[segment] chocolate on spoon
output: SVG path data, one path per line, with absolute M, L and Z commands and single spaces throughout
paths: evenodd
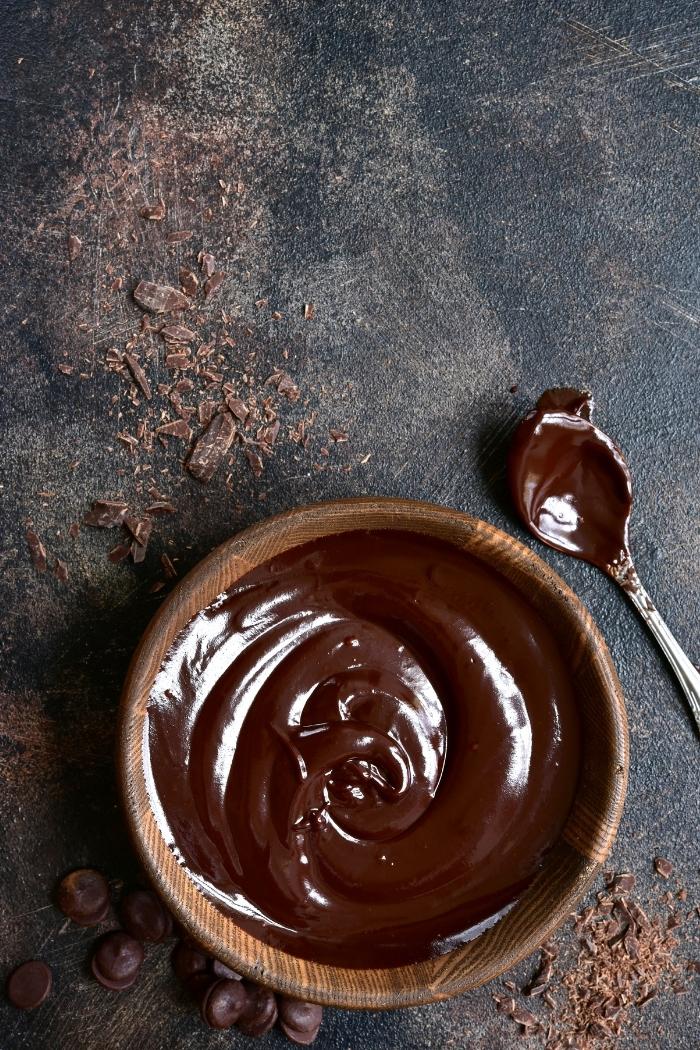
M 629 521 L 632 504 L 632 489 L 630 472 L 621 452 L 614 442 L 591 422 L 593 403 L 589 392 L 563 388 L 546 391 L 518 427 L 511 447 L 508 468 L 510 490 L 517 509 L 527 528 L 538 538 L 555 549 L 592 563 L 606 573 L 621 586 L 651 630 L 675 673 L 686 696 L 700 731 L 700 675 L 668 629 L 639 580 L 629 549 Z

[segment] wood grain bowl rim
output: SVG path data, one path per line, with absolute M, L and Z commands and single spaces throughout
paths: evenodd
M 537 949 L 562 923 L 579 902 L 608 855 L 621 820 L 628 775 L 628 729 L 623 694 L 607 646 L 587 610 L 559 576 L 525 545 L 497 528 L 462 512 L 423 502 L 383 497 L 364 497 L 303 506 L 252 525 L 217 547 L 175 587 L 147 628 L 131 662 L 122 694 L 117 756 L 120 788 L 128 826 L 143 867 L 182 927 L 208 951 L 235 970 L 288 996 L 339 1007 L 374 1009 L 398 1008 L 442 1000 L 488 983 Z M 400 528 L 442 537 L 496 567 L 527 595 L 548 621 L 568 659 L 582 719 L 584 741 L 582 771 L 574 805 L 563 832 L 527 893 L 499 923 L 471 942 L 437 958 L 409 966 L 370 970 L 344 969 L 303 960 L 269 946 L 241 930 L 197 889 L 162 837 L 149 802 L 142 758 L 146 705 L 153 681 L 170 643 L 189 620 L 253 566 L 286 549 L 320 536 L 361 528 Z

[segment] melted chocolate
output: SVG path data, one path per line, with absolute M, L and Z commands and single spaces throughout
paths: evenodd
M 149 698 L 145 752 L 152 800 L 163 834 L 202 891 L 258 938 L 303 957 L 342 966 L 365 967 L 405 964 L 448 950 L 494 923 L 522 894 L 567 820 L 579 767 L 578 721 L 568 675 L 551 634 L 529 602 L 499 573 L 450 544 L 405 531 L 350 532 L 299 546 L 255 569 L 188 623 L 169 651 Z
M 619 448 L 591 422 L 592 400 L 589 393 L 570 389 L 555 389 L 543 393 L 534 411 L 523 419 L 512 443 L 509 461 L 509 480 L 512 497 L 523 522 L 534 535 L 554 548 L 587 561 L 616 576 L 631 562 L 628 545 L 628 527 L 632 501 L 630 472 Z

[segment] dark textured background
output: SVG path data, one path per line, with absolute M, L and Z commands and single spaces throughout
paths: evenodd
M 114 998 L 85 977 L 84 958 L 92 933 L 67 928 L 48 903 L 57 873 L 85 861 L 126 879 L 134 875 L 113 789 L 114 710 L 129 655 L 160 598 L 148 592 L 165 548 L 186 568 L 244 524 L 309 500 L 367 493 L 419 497 L 463 508 L 523 537 L 505 498 L 502 456 L 515 420 L 551 383 L 586 384 L 596 393 L 599 421 L 628 453 L 637 495 L 632 535 L 640 575 L 690 654 L 698 655 L 698 350 L 699 338 L 700 10 L 698 3 L 546 3 L 222 0 L 164 3 L 4 0 L 0 41 L 2 341 L 2 696 L 0 722 L 0 972 L 37 953 L 55 965 L 57 994 L 38 1012 L 19 1016 L 0 1004 L 1 1049 L 217 1047 L 244 1044 L 244 1037 L 206 1033 L 167 978 L 167 953 L 150 952 L 144 978 L 131 993 Z M 73 542 L 65 532 L 97 496 L 134 496 L 133 461 L 114 438 L 131 411 L 122 378 L 103 371 L 104 352 L 123 343 L 138 316 L 127 294 L 136 277 L 172 280 L 183 251 L 163 248 L 162 232 L 135 220 L 136 207 L 159 193 L 230 274 L 219 301 L 246 322 L 262 368 L 285 362 L 323 428 L 345 426 L 351 438 L 322 462 L 317 437 L 307 453 L 285 443 L 258 480 L 237 460 L 229 492 L 222 473 L 205 491 L 181 476 L 173 448 L 151 457 L 180 513 L 160 526 L 144 567 L 111 566 L 104 558 L 113 538 L 89 529 Z M 632 743 L 629 797 L 613 860 L 652 886 L 651 857 L 658 851 L 672 860 L 697 903 L 698 748 L 680 696 L 653 644 L 612 584 L 586 565 L 540 550 L 589 605 L 608 642 L 628 698 Z M 484 989 L 452 1003 L 394 1014 L 327 1012 L 319 1048 L 510 1048 L 522 1042 Z M 619 1045 L 688 1048 L 700 1041 L 697 993 L 652 1003 Z M 68 585 L 35 573 L 26 554 L 23 523 L 31 518 L 46 543 L 71 569 Z M 134 181 L 110 194 L 96 180 L 118 148 L 140 156 L 141 197 L 130 201 Z M 129 279 L 116 309 L 103 310 L 105 268 L 111 260 Z M 226 209 L 217 204 L 217 178 L 243 182 L 246 191 Z M 65 239 L 70 229 L 84 240 L 81 257 L 69 267 Z M 314 322 L 301 319 L 303 301 L 317 304 Z M 115 231 L 123 228 L 127 247 L 115 251 Z M 210 223 L 200 220 L 205 203 L 216 204 Z M 58 362 L 75 364 L 74 375 L 60 374 Z

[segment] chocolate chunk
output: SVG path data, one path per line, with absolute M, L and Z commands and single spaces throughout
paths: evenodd
M 334 442 L 339 443 L 348 442 L 348 433 L 342 430 L 334 428 L 329 429 L 329 435 Z
M 196 975 L 208 973 L 208 957 L 196 948 L 184 941 L 179 941 L 175 947 L 171 956 L 171 962 L 175 973 L 179 980 L 186 984 Z
M 161 336 L 168 342 L 183 343 L 190 343 L 195 337 L 196 333 L 183 325 L 177 324 L 163 326 L 160 331 Z
M 31 530 L 27 530 L 26 535 L 26 540 L 32 562 L 35 568 L 38 573 L 45 573 L 47 568 L 47 555 L 44 546 L 36 533 Z
M 667 860 L 660 857 L 654 857 L 654 866 L 657 873 L 665 879 L 669 878 L 673 871 L 673 865 Z
M 139 213 L 142 218 L 152 221 L 162 221 L 166 214 L 166 209 L 163 201 L 162 200 L 150 205 L 146 205 L 141 208 Z
M 190 473 L 198 480 L 205 483 L 210 480 L 231 446 L 235 433 L 235 425 L 229 412 L 223 412 L 216 415 L 196 443 L 190 455 L 186 465 Z
M 223 978 L 212 983 L 201 1001 L 200 1010 L 202 1018 L 209 1027 L 216 1029 L 227 1029 L 237 1022 L 248 1004 L 248 995 L 241 981 Z
M 128 509 L 128 505 L 124 502 L 104 500 L 94 500 L 90 511 L 86 515 L 83 520 L 83 523 L 90 526 L 106 528 L 114 527 L 122 524 Z
M 189 299 L 181 292 L 171 286 L 158 284 L 141 280 L 134 291 L 133 296 L 138 305 L 144 309 L 156 314 L 170 311 L 185 310 L 189 308 L 191 304 Z
M 625 872 L 615 875 L 609 885 L 610 891 L 615 893 L 627 894 L 634 890 L 636 883 L 636 878 L 634 874 Z
M 122 924 L 126 931 L 138 940 L 153 943 L 160 943 L 172 934 L 173 928 L 172 917 L 154 891 L 137 889 L 127 894 L 122 901 L 120 913 Z
M 185 268 L 181 268 L 179 272 L 179 278 L 181 286 L 185 294 L 190 297 L 194 297 L 199 287 L 199 280 L 195 273 L 189 269 Z
M 105 877 L 95 869 L 83 868 L 71 872 L 62 879 L 57 889 L 57 903 L 60 910 L 75 923 L 81 926 L 91 926 L 103 921 L 109 912 L 110 900 L 109 886 Z
M 219 271 L 214 273 L 205 281 L 204 288 L 205 299 L 207 300 L 213 296 L 223 284 L 226 274 Z
M 191 230 L 181 230 L 179 231 L 174 231 L 168 234 L 166 238 L 167 244 L 177 244 L 190 240 L 193 234 Z
M 75 261 L 82 251 L 82 242 L 76 235 L 70 234 L 67 239 L 68 255 L 70 262 Z
M 245 1034 L 253 1037 L 262 1036 L 272 1029 L 277 1019 L 278 1011 L 276 997 L 270 989 L 257 985 L 249 981 L 242 981 L 239 986 L 243 988 L 247 996 L 244 1008 L 237 1023 L 237 1028 Z
M 31 1010 L 41 1005 L 48 997 L 52 988 L 52 971 L 42 960 L 31 960 L 20 965 L 11 973 L 6 983 L 6 994 L 12 1005 L 20 1009 Z
M 242 976 L 231 969 L 218 959 L 212 958 L 210 962 L 210 969 L 212 974 L 219 978 L 224 978 L 238 981 L 242 980 Z
M 185 368 L 192 365 L 192 361 L 187 353 L 170 353 L 166 355 L 165 362 L 166 368 L 173 370 L 181 368 Z
M 114 931 L 101 938 L 92 957 L 91 964 L 92 972 L 100 984 L 111 990 L 125 990 L 135 982 L 144 958 L 144 949 L 137 939 L 122 931 Z
M 301 1045 L 310 1045 L 317 1037 L 322 1019 L 322 1008 L 315 1004 L 302 1002 L 284 997 L 279 997 L 278 1002 L 280 1028 L 291 1042 Z
M 124 524 L 127 529 L 135 541 L 142 546 L 146 546 L 150 537 L 153 525 L 152 521 L 148 518 L 137 519 L 128 515 L 124 519 Z
M 150 400 L 152 396 L 151 388 L 144 371 L 136 357 L 130 353 L 125 353 L 124 358 L 135 381 L 147 400 Z

